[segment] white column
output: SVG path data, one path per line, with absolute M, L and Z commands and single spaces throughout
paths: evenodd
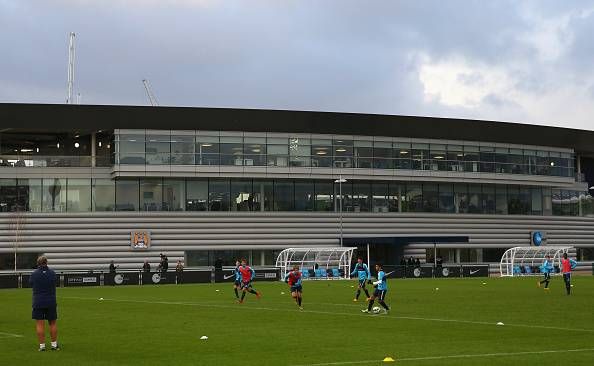
M 94 131 L 91 135 L 91 167 L 96 167 L 96 134 Z

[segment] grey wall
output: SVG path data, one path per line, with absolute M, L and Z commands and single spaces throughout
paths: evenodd
M 294 246 L 333 246 L 339 243 L 339 216 L 335 213 L 281 213 L 277 212 L 249 213 L 184 212 L 178 213 L 117 212 L 113 213 L 23 213 L 24 226 L 20 234 L 19 252 L 46 253 L 55 269 L 106 269 L 110 259 L 115 259 L 124 268 L 139 268 L 146 257 L 156 264 L 159 252 L 166 252 L 172 266 L 178 258 L 183 259 L 184 250 L 204 249 L 279 249 Z M 471 242 L 463 244 L 448 244 L 447 247 L 504 248 L 530 244 L 530 232 L 534 230 L 547 231 L 549 245 L 573 245 L 577 247 L 594 247 L 594 217 L 560 217 L 430 214 L 392 214 L 353 213 L 344 215 L 344 237 L 357 237 L 407 235 L 454 235 L 469 236 Z M 15 219 L 14 214 L 0 214 L 0 253 L 13 253 L 14 229 L 11 224 Z M 149 230 L 152 234 L 152 245 L 150 251 L 140 252 L 130 250 L 130 231 Z M 411 244 L 404 253 L 421 254 L 423 248 L 430 248 L 431 244 Z

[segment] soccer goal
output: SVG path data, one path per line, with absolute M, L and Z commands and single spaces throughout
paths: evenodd
M 276 267 L 280 269 L 282 279 L 297 264 L 300 268 L 304 278 L 313 279 L 349 279 L 350 266 L 353 254 L 356 249 L 355 247 L 328 247 L 326 248 L 288 248 L 283 250 L 278 256 L 276 262 Z
M 561 259 L 564 253 L 568 253 L 574 247 L 564 246 L 566 247 L 544 246 L 532 246 L 528 247 L 516 247 L 508 249 L 502 256 L 500 264 L 500 273 L 502 277 L 540 275 L 540 267 L 544 261 L 546 256 L 549 255 L 553 266 L 559 268 L 561 264 Z

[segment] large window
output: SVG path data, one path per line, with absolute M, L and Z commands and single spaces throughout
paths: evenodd
M 373 168 L 378 169 L 393 169 L 394 167 L 393 154 L 392 143 L 388 142 L 376 141 L 373 145 Z
M 267 161 L 267 151 L 266 138 L 262 137 L 244 137 L 244 148 L 243 152 L 244 160 L 244 165 L 249 166 L 266 166 L 268 162 Z
M 201 136 L 196 136 L 195 157 L 195 161 L 197 165 L 217 165 L 221 164 L 220 160 L 219 151 L 219 137 L 217 136 L 199 135 Z
M 17 206 L 17 194 L 16 179 L 0 179 L 0 212 L 11 212 L 19 210 Z
M 116 135 L 117 151 L 117 162 L 121 164 L 201 165 L 294 167 L 387 169 L 403 169 L 487 173 L 544 175 L 572 177 L 574 173 L 574 154 L 568 151 L 557 151 L 542 149 L 526 149 L 489 143 L 476 144 L 425 142 L 416 139 L 412 142 L 393 142 L 389 137 L 364 138 L 349 136 L 316 135 L 314 139 L 304 136 L 284 137 L 280 134 L 273 136 L 256 132 L 243 133 L 211 131 L 152 131 L 133 133 L 128 132 Z M 45 165 L 50 163 L 31 161 L 22 158 L 19 166 Z M 0 161 L 0 165 L 14 165 L 19 161 L 13 160 Z M 102 150 L 102 156 L 109 153 Z
M 274 185 L 272 180 L 254 180 L 253 185 L 253 211 L 272 211 L 272 208 L 274 200 Z
M 389 212 L 390 204 L 390 198 L 391 200 L 389 189 L 389 183 L 373 182 L 372 185 L 372 206 L 373 212 Z
M 121 178 L 115 179 L 46 178 L 42 179 L 0 179 L 0 212 L 11 212 L 19 210 L 34 212 L 134 211 L 302 211 L 338 212 L 340 201 L 345 212 L 435 212 L 448 213 L 582 216 L 592 216 L 594 212 L 594 199 L 586 192 L 538 187 L 509 185 L 419 182 L 405 183 L 385 181 L 366 181 L 350 179 L 340 185 L 332 180 L 292 179 L 207 178 L 195 179 L 173 178 Z M 342 186 L 342 201 L 338 193 Z
M 186 195 L 185 188 L 185 181 L 182 179 L 164 179 L 163 184 L 163 205 L 162 209 L 165 211 L 183 211 L 185 208 L 185 199 Z
M 220 165 L 229 165 L 240 166 L 244 165 L 243 154 L 243 148 L 242 137 L 236 136 L 221 136 L 220 139 Z
M 333 150 L 334 158 L 333 160 L 334 164 L 333 166 L 337 168 L 353 168 L 353 140 L 347 139 L 334 139 L 332 143 L 333 143 Z
M 290 166 L 295 167 L 306 167 L 315 166 L 312 161 L 311 157 L 312 153 L 311 148 L 311 140 L 308 138 L 294 137 L 289 139 Z M 274 140 L 275 142 L 280 140 Z
M 147 164 L 158 165 L 166 165 L 170 164 L 171 160 L 171 139 L 170 135 L 154 134 L 146 134 L 146 158 Z
M 315 184 L 315 211 L 334 211 L 334 187 L 332 183 L 324 182 L 320 182 L 318 180 Z
M 295 181 L 295 211 L 314 211 L 314 185 L 313 181 Z
M 67 195 L 66 193 L 67 201 L 67 211 L 74 212 L 88 212 L 92 210 L 91 199 L 91 179 L 68 179 L 67 190 Z
M 229 211 L 230 191 L 230 181 L 222 179 L 218 180 L 213 179 L 209 179 L 209 211 Z
M 275 181 L 274 190 L 274 211 L 294 211 L 294 185 L 292 180 L 279 180 Z
M 332 147 L 332 141 L 327 139 L 312 139 L 311 142 L 311 162 L 313 167 L 331 167 L 333 158 Z M 343 162 L 340 164 L 344 164 L 344 160 Z
M 93 179 L 92 194 L 92 207 L 93 211 L 113 211 L 115 207 L 115 181 L 110 179 Z
M 439 203 L 438 184 L 423 184 L 423 211 L 428 212 L 439 212 Z
M 116 182 L 116 211 L 139 211 L 139 181 L 136 179 L 117 179 Z
M 268 138 L 267 143 L 267 165 L 270 166 L 286 167 L 288 165 L 289 157 L 289 144 L 287 138 Z M 304 166 L 306 164 L 301 164 Z
M 406 209 L 402 211 L 415 212 L 423 212 L 423 199 L 422 201 L 423 196 L 422 185 L 406 184 Z
M 163 195 L 162 197 L 163 189 L 162 178 L 148 178 L 146 179 L 140 179 L 140 207 L 142 211 L 163 211 Z
M 454 199 L 453 186 L 452 184 L 439 184 L 439 212 L 450 213 L 454 213 L 455 211 Z
M 33 212 L 42 212 L 42 197 L 43 193 L 42 188 L 42 179 L 18 179 L 17 189 L 18 197 L 18 209 L 21 210 Z
M 66 211 L 66 179 L 60 178 L 43 178 L 43 210 L 46 211 L 61 212 Z
M 353 184 L 352 189 L 353 189 L 352 200 L 352 207 L 349 209 L 355 212 L 367 212 L 371 211 L 371 196 L 372 198 L 371 184 L 366 182 L 358 182 Z
M 189 179 L 186 182 L 187 193 L 186 202 L 186 211 L 208 211 L 208 179 L 199 180 Z
M 116 148 L 117 158 L 116 162 L 119 164 L 145 164 L 145 138 L 144 134 L 135 134 L 131 135 L 125 134 L 118 134 L 116 142 Z
M 194 135 L 171 135 L 171 165 L 193 165 L 195 162 L 194 148 L 195 146 Z
M 254 211 L 252 179 L 239 180 L 231 179 L 231 211 Z

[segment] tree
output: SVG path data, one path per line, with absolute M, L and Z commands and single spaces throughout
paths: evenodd
M 25 224 L 25 220 L 26 218 L 22 210 L 17 206 L 17 210 L 11 214 L 9 221 L 9 230 L 14 236 L 13 247 L 14 245 L 14 271 L 17 272 L 17 255 L 19 244 L 22 238 L 22 232 L 24 228 Z

